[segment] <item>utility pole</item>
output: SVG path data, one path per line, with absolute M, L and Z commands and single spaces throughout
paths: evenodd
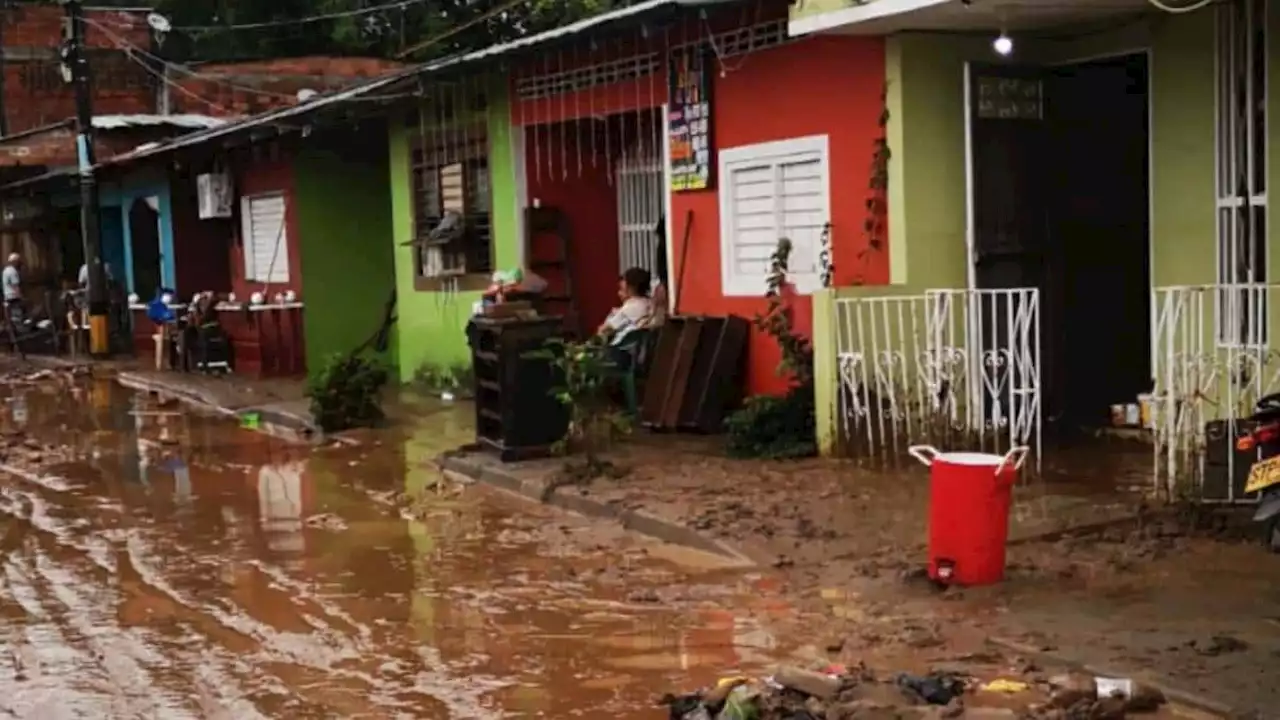
M 75 94 L 80 197 L 81 203 L 81 231 L 85 262 L 88 269 L 88 304 L 91 355 L 102 357 L 110 353 L 106 274 L 102 265 L 99 217 L 99 190 L 94 173 L 93 117 L 91 76 L 85 45 L 84 9 L 81 0 L 62 0 L 67 24 L 67 39 L 63 49 L 63 60 L 67 67 Z

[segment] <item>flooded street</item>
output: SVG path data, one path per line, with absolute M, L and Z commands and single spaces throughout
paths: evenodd
M 0 486 L 3 564 L 0 568 L 0 712 L 11 717 L 317 718 L 654 717 L 653 699 L 668 688 L 710 682 L 726 668 L 759 668 L 784 649 L 754 621 L 781 607 L 757 577 L 713 568 L 707 557 L 693 556 L 484 491 L 443 486 L 429 458 L 464 439 L 466 424 L 439 416 L 401 438 L 381 438 L 379 447 L 325 449 L 314 453 L 238 428 L 229 420 L 188 414 L 100 380 L 82 386 L 65 381 L 14 389 L 6 399 L 0 423 L 10 448 Z M 680 602 L 659 602 L 654 587 L 682 586 Z M 67 446 L 67 457 L 38 457 L 40 444 Z M 41 473 L 26 472 L 14 458 L 44 466 Z M 416 498 L 406 510 L 404 492 Z

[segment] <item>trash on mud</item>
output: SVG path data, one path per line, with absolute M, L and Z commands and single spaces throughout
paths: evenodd
M 1000 678 L 987 683 L 981 687 L 981 690 L 986 692 L 1008 694 L 1016 694 L 1024 692 L 1029 689 L 1029 685 L 1024 682 Z
M 832 665 L 817 671 L 787 665 L 763 680 L 728 676 L 704 691 L 677 696 L 668 694 L 660 701 L 667 707 L 669 720 L 927 720 L 938 718 L 997 720 L 1117 720 L 1157 711 L 1166 699 L 1158 690 L 1130 680 L 1099 678 L 1075 673 L 1044 679 L 1022 681 L 1000 678 L 984 682 L 957 671 L 940 671 L 919 675 L 904 673 L 882 678 L 862 666 L 850 669 Z M 989 693 L 1002 693 L 1005 698 L 994 698 Z
M 322 513 L 305 518 L 304 524 L 308 527 L 315 529 L 321 529 L 336 532 L 342 531 L 347 529 L 347 523 L 334 513 Z

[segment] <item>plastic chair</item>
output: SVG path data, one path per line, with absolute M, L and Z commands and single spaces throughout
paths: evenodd
M 647 366 L 656 332 L 650 328 L 632 330 L 617 344 L 611 347 L 616 351 L 628 354 L 630 361 L 616 369 L 617 375 L 621 384 L 628 413 L 634 417 L 639 414 L 639 383 L 647 375 Z

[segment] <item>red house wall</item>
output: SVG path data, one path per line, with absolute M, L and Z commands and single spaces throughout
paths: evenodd
M 170 177 L 174 249 L 175 287 L 184 301 L 196 293 L 208 291 L 224 293 L 232 290 L 229 249 L 232 245 L 231 221 L 223 219 L 199 219 L 195 174 L 174 174 Z
M 836 284 L 851 284 L 856 278 L 873 285 L 888 282 L 888 263 L 883 253 L 871 253 L 866 265 L 854 262 L 867 241 L 862 231 L 874 141 L 882 135 L 879 125 L 884 83 L 884 45 L 880 38 L 821 36 L 754 53 L 723 76 L 713 75 L 713 133 L 716 150 L 818 134 L 828 134 L 833 258 Z M 718 186 L 713 190 L 672 193 L 673 278 L 679 278 L 682 255 L 689 265 L 678 299 L 681 314 L 734 315 L 750 317 L 766 308 L 763 298 L 726 297 L 722 294 Z M 778 392 L 786 389 L 786 382 L 775 373 L 781 355 L 771 339 L 753 330 L 748 349 L 748 391 L 752 393 Z M 812 306 L 810 297 L 795 298 L 795 317 L 803 329 L 811 326 Z M 687 254 L 682 244 L 687 212 L 693 211 Z
M 246 158 L 238 165 L 233 182 L 239 197 L 272 192 L 281 192 L 285 195 L 286 230 L 286 249 L 289 266 L 289 282 L 264 284 L 260 282 L 250 282 L 245 276 L 244 247 L 241 224 L 238 219 L 233 225 L 232 231 L 236 240 L 230 248 L 232 291 L 242 300 L 247 301 L 253 292 L 264 292 L 268 301 L 277 293 L 293 290 L 301 295 L 301 269 L 299 235 L 292 158 L 283 148 L 273 153 L 259 146 L 255 155 Z
M 526 128 L 526 148 L 538 143 L 546 165 L 539 174 L 531 159 L 526 169 L 528 198 L 531 203 L 536 199 L 545 207 L 557 207 L 567 216 L 571 229 L 570 258 L 582 330 L 590 332 L 599 326 L 617 302 L 617 282 L 619 262 L 619 222 L 616 190 L 609 180 L 610 165 L 606 162 L 601 148 L 593 165 L 590 144 L 572 139 L 576 130 L 568 130 L 563 137 L 552 125 L 551 128 Z M 547 237 L 535 240 L 529 262 L 553 258 L 556 251 Z M 557 279 L 547 276 L 550 287 L 559 287 Z M 554 167 L 545 161 L 545 157 L 555 157 Z M 600 139 L 596 147 L 603 148 L 606 144 Z M 578 154 L 582 155 L 580 172 L 578 166 Z M 602 136 L 607 129 L 597 127 Z M 570 167 L 566 173 L 565 160 Z

